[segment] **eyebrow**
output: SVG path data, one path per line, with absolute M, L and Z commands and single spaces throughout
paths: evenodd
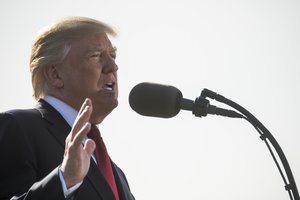
M 101 52 L 105 49 L 101 48 L 98 47 L 96 48 L 86 50 L 86 53 L 97 52 Z M 117 52 L 117 47 L 113 46 L 111 50 L 108 51 L 112 52 Z

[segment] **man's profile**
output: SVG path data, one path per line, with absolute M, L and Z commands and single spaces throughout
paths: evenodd
M 103 141 L 88 137 L 92 130 L 96 130 L 96 136 L 101 139 L 100 132 L 96 125 L 102 122 L 118 104 L 118 86 L 117 73 L 118 67 L 115 61 L 116 55 L 116 49 L 109 40 L 108 35 L 115 35 L 115 31 L 109 26 L 99 21 L 84 17 L 67 17 L 42 30 L 33 43 L 30 64 L 31 77 L 34 94 L 37 104 L 35 108 L 22 110 L 18 109 L 7 111 L 0 114 L 0 199 L 21 199 L 32 200 L 36 199 L 51 200 L 67 199 L 86 200 L 100 199 L 105 200 L 130 200 L 134 199 L 125 176 L 121 169 L 108 157 Z M 100 160 L 107 155 L 106 161 Z

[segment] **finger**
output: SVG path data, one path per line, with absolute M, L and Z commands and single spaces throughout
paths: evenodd
M 86 98 L 81 107 L 76 118 L 76 122 L 83 114 L 84 116 L 85 111 L 86 113 L 86 108 L 88 107 L 92 107 L 92 101 L 88 98 Z
M 86 151 L 89 156 L 91 156 L 94 151 L 96 147 L 96 145 L 94 141 L 90 139 L 87 139 L 85 142 L 84 146 L 84 150 Z
M 89 120 L 91 113 L 91 108 L 88 106 L 87 106 L 80 115 L 77 116 L 77 119 L 73 125 L 71 132 L 71 141 L 73 141 L 73 140 L 79 132 L 83 129 L 84 129 L 84 128 L 89 121 Z
M 86 105 L 90 105 L 91 104 L 91 100 L 88 98 L 86 98 L 81 107 L 79 111 L 79 114 L 82 113 L 82 112 L 84 109 Z
M 77 116 L 74 124 L 72 128 L 72 139 L 73 139 L 79 130 L 88 122 L 89 122 L 90 117 L 92 112 L 92 105 L 90 100 L 88 98 L 86 102 L 85 100 L 85 103 L 83 103 L 81 111 Z
M 91 128 L 91 124 L 88 122 L 86 122 L 84 126 L 79 130 L 73 139 L 73 143 L 75 146 L 79 146 L 82 145 L 82 141 L 83 141 L 87 134 L 90 130 Z

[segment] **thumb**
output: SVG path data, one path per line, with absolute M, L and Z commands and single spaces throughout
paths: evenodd
M 87 139 L 85 142 L 84 146 L 84 150 L 86 151 L 89 156 L 91 156 L 94 151 L 96 147 L 96 146 L 95 142 L 91 139 Z

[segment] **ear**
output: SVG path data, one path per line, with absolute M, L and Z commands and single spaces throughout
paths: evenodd
M 59 70 L 58 71 L 57 66 L 53 65 L 48 65 L 50 66 L 46 66 L 44 70 L 44 75 L 50 87 L 51 86 L 52 86 L 56 88 L 62 88 L 64 86 L 62 78 L 61 78 Z

